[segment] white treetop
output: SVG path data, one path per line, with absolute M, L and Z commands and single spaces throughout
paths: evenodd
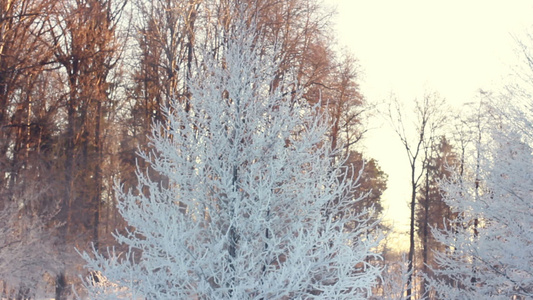
M 433 231 L 437 239 L 450 247 L 445 253 L 441 253 L 436 257 L 440 267 L 434 271 L 440 280 L 433 281 L 433 285 L 440 297 L 447 299 L 509 299 L 513 297 L 520 299 L 533 298 L 533 217 L 533 176 L 532 127 L 527 128 L 532 120 L 516 120 L 525 116 L 516 114 L 510 115 L 495 107 L 491 107 L 489 112 L 493 113 L 490 126 L 478 126 L 477 139 L 468 168 L 472 172 L 465 172 L 462 176 L 457 172 L 451 182 L 443 184 L 446 201 L 457 212 L 458 218 L 452 221 L 455 225 L 442 232 Z
M 125 253 L 83 253 L 89 267 L 98 275 L 98 282 L 87 282 L 90 297 L 103 299 L 367 299 L 380 270 L 369 263 L 378 240 L 369 235 L 375 225 L 367 213 L 351 209 L 353 203 L 364 197 L 354 196 L 357 178 L 349 178 L 337 151 L 331 150 L 326 138 L 328 130 L 327 121 L 318 106 L 312 107 L 295 91 L 289 73 L 279 74 L 275 48 L 258 44 L 250 30 L 237 25 L 219 60 L 208 58 L 191 81 L 190 111 L 184 103 L 175 102 L 166 112 L 167 122 L 153 127 L 151 141 L 153 152 L 140 154 L 163 180 L 152 180 L 146 170 L 139 170 L 137 191 L 124 192 L 118 187 L 119 211 L 133 229 L 125 235 L 117 235 L 117 241 L 130 249 Z

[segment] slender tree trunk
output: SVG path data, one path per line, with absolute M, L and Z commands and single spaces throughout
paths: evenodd
M 232 298 L 234 282 L 235 282 L 235 267 L 234 262 L 237 255 L 236 250 L 239 237 L 232 223 L 234 220 L 230 220 L 228 253 L 229 251 L 229 263 L 230 271 L 234 274 L 231 274 L 231 280 L 228 284 L 229 291 L 228 292 L 229 298 Z M 232 185 L 235 191 L 239 192 L 238 175 L 238 171 L 237 166 L 233 166 L 233 172 Z M 230 211 L 230 218 L 235 218 L 235 213 L 232 207 L 231 199 L 228 198 L 227 206 Z M 237 143 L 236 141 L 233 142 Z
M 64 299 L 63 296 L 66 285 L 66 280 L 64 274 L 65 273 L 59 273 L 56 278 L 55 285 L 55 300 L 59 300 Z
M 423 244 L 422 242 L 423 250 L 423 271 L 426 276 L 428 273 L 428 266 L 427 268 L 428 260 L 428 247 L 429 249 L 428 241 L 428 237 L 429 231 L 428 233 L 429 211 L 430 202 L 429 187 L 430 189 L 429 182 L 429 165 L 426 165 L 425 192 L 424 218 L 423 229 Z M 422 284 L 422 297 L 427 297 L 426 292 L 427 281 L 424 277 Z M 426 162 L 427 160 L 427 152 L 426 154 Z
M 478 124 L 477 125 L 478 134 L 477 138 L 476 153 L 475 181 L 475 200 L 477 203 L 480 198 L 480 184 L 481 180 L 480 176 L 481 168 L 481 151 L 482 133 L 480 115 L 478 112 L 477 120 Z M 472 274 L 471 283 L 475 285 L 477 280 L 476 275 L 477 275 L 476 264 L 476 257 L 472 257 Z M 478 236 L 478 222 L 479 224 L 478 218 L 475 218 L 473 226 L 474 240 L 476 240 Z
M 6 71 L 10 68 L 6 60 L 7 56 L 5 55 L 6 47 L 7 32 L 11 29 L 12 25 L 10 19 L 6 19 L 0 21 L 0 72 L 0 143 L 0 164 L 6 157 L 7 151 L 9 144 L 4 133 L 4 128 L 7 124 L 8 86 L 8 81 L 9 79 Z M 0 165 L 0 188 L 4 188 L 5 179 L 7 174 L 6 169 Z M 9 10 L 10 2 L 2 3 L 2 15 Z
M 410 239 L 410 243 L 408 257 L 408 269 L 407 292 L 407 299 L 410 300 L 412 292 L 413 268 L 413 264 L 415 248 L 415 215 L 416 193 L 417 187 L 415 181 L 415 168 L 413 164 L 412 169 L 412 176 L 411 174 L 412 182 L 412 190 L 411 201 L 410 210 L 411 208 L 410 215 L 410 233 L 409 231 Z
M 4 128 L 7 124 L 7 120 L 6 116 L 7 112 L 7 96 L 6 79 L 2 72 L 0 71 L 0 142 L 0 163 L 7 158 L 6 155 L 9 143 L 4 132 Z M 3 188 L 6 176 L 6 170 L 2 167 L 0 170 L 0 188 Z M 4 69 L 2 65 L 2 60 L 1 55 L 0 58 L 0 70 L 3 70 Z M 0 51 L 0 55 L 3 54 Z
M 66 223 L 61 227 L 64 227 L 65 236 L 62 237 L 65 241 L 70 232 L 71 228 L 73 193 L 74 181 L 74 159 L 75 137 L 74 135 L 76 131 L 75 126 L 75 113 L 76 115 L 75 100 L 76 96 L 74 91 L 75 87 L 71 86 L 70 98 L 67 105 L 67 120 L 65 154 L 65 186 L 63 203 L 62 207 L 63 213 L 66 219 Z M 71 77 L 71 83 L 75 83 L 75 79 Z
M 95 147 L 96 159 L 94 171 L 94 178 L 96 191 L 93 197 L 94 212 L 93 229 L 93 245 L 97 251 L 99 247 L 99 225 L 101 206 L 102 173 L 101 169 L 102 159 L 101 127 L 102 109 L 102 104 L 100 99 L 98 99 L 97 103 L 95 131 L 95 139 L 94 143 Z

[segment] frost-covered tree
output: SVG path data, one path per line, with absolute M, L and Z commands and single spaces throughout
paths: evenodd
M 533 297 L 533 203 L 533 145 L 531 121 L 527 113 L 519 115 L 511 115 L 496 106 L 491 106 L 489 111 L 478 114 L 493 113 L 491 122 L 487 125 L 481 125 L 478 118 L 472 152 L 470 162 L 467 159 L 464 173 L 456 172 L 450 181 L 443 184 L 444 196 L 445 200 L 459 216 L 451 226 L 442 231 L 434 230 L 437 240 L 448 246 L 447 250 L 435 255 L 439 266 L 434 271 L 437 276 L 430 282 L 440 298 L 451 299 L 529 299 Z M 526 118 L 519 121 L 515 118 Z
M 206 53 L 204 62 L 190 83 L 191 98 L 188 111 L 183 103 L 175 102 L 165 111 L 167 122 L 153 126 L 151 140 L 152 152 L 139 155 L 150 164 L 150 170 L 137 170 L 138 184 L 136 191 L 123 192 L 118 187 L 119 211 L 131 227 L 126 234 L 116 234 L 117 241 L 129 249 L 123 253 L 113 251 L 84 254 L 93 278 L 87 282 L 89 296 L 98 299 L 329 299 L 362 299 L 368 297 L 380 270 L 371 264 L 377 239 L 369 235 L 376 224 L 365 211 L 351 209 L 363 196 L 354 197 L 357 178 L 351 178 L 348 171 L 325 139 L 328 132 L 327 121 L 318 108 L 309 105 L 294 88 L 293 82 L 287 72 L 282 79 L 276 77 L 279 57 L 275 46 L 259 45 L 251 30 L 240 24 L 233 28 L 220 60 L 214 60 Z M 166 180 L 151 180 L 149 173 L 155 173 Z
M 383 252 L 384 258 L 384 264 L 379 283 L 375 289 L 374 296 L 370 299 L 375 300 L 405 300 L 409 299 L 406 295 L 406 289 L 408 280 L 410 274 L 408 270 L 408 261 L 406 255 L 402 253 L 395 253 L 391 251 L 390 253 Z

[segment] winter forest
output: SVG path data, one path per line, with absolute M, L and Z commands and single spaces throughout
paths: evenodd
M 360 91 L 358 61 L 354 55 L 336 47 L 332 19 L 334 9 L 318 0 L 0 0 L 0 299 L 430 299 L 533 299 L 533 63 L 533 37 L 516 40 L 522 65 L 502 88 L 483 92 L 455 112 L 435 90 L 406 103 L 393 95 L 388 99 L 367 99 Z M 393 129 L 409 167 L 410 199 L 394 199 L 409 204 L 409 231 L 403 235 L 405 248 L 391 241 L 392 225 L 383 221 L 383 195 L 389 179 L 372 153 L 361 147 L 373 118 L 380 118 Z

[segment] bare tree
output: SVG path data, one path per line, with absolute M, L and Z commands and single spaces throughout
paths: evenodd
M 32 144 L 37 145 L 41 124 L 35 124 L 35 114 L 40 106 L 34 103 L 40 99 L 35 99 L 35 83 L 44 71 L 44 67 L 49 61 L 51 52 L 46 49 L 41 41 L 46 33 L 44 22 L 46 18 L 46 12 L 50 11 L 51 1 L 22 0 L 24 1 L 0 0 L 0 7 L 0 192 L 4 192 L 3 199 L 9 199 L 9 186 L 15 183 L 19 168 L 25 164 Z
M 388 110 L 386 116 L 405 149 L 409 161 L 410 169 L 410 182 L 411 188 L 410 211 L 409 248 L 408 258 L 407 281 L 407 299 L 411 299 L 414 268 L 415 250 L 415 225 L 416 197 L 422 176 L 424 175 L 426 166 L 423 164 L 424 156 L 424 152 L 428 149 L 424 146 L 427 145 L 431 139 L 435 137 L 435 132 L 437 128 L 443 125 L 444 117 L 444 101 L 436 94 L 425 94 L 422 100 L 415 100 L 414 116 L 406 116 L 401 104 L 397 98 L 392 98 L 388 106 Z M 408 123 L 411 118 L 415 120 L 410 124 Z
M 74 214 L 84 227 L 93 229 L 97 227 L 98 202 L 100 197 L 102 183 L 101 172 L 104 124 L 112 101 L 108 96 L 111 92 L 110 81 L 111 73 L 118 62 L 121 45 L 114 34 L 126 1 L 100 0 L 73 1 L 65 0 L 59 3 L 54 18 L 50 23 L 52 28 L 51 41 L 55 57 L 68 84 L 64 95 L 66 110 L 65 159 L 65 214 L 68 226 L 72 225 Z M 94 208 L 93 212 L 81 218 L 72 210 L 76 207 L 88 209 L 87 205 Z M 98 244 L 98 232 L 93 230 L 91 240 Z M 70 233 L 76 230 L 76 226 L 69 228 Z
M 58 99 L 53 90 L 55 82 L 53 59 L 53 53 L 45 42 L 50 32 L 48 25 L 49 17 L 54 8 L 55 1 L 46 1 L 23 0 L 19 1 L 3 0 L 0 3 L 0 207 L 2 218 L 0 257 L 1 265 L 0 280 L 4 282 L 3 290 L 18 289 L 19 298 L 32 294 L 42 281 L 45 273 L 53 277 L 56 272 L 55 266 L 60 266 L 54 247 L 54 232 L 56 225 L 54 218 L 57 212 L 57 169 L 54 162 L 57 158 L 57 138 L 59 134 Z
M 122 41 L 118 38 L 117 29 L 127 1 L 123 0 L 62 0 L 56 2 L 53 13 L 47 23 L 50 30 L 48 46 L 53 52 L 57 67 L 56 73 L 63 85 L 58 87 L 57 93 L 61 94 L 61 98 L 63 106 L 62 135 L 58 142 L 62 144 L 60 159 L 57 163 L 61 168 L 62 207 L 58 217 L 59 222 L 63 225 L 60 238 L 64 241 L 64 253 L 71 253 L 74 245 L 83 249 L 92 242 L 97 248 L 99 244 L 99 227 L 102 198 L 104 191 L 103 165 L 105 160 L 104 151 L 108 145 L 106 139 L 114 110 L 116 98 L 112 98 L 116 82 L 114 78 L 117 74 L 116 69 L 121 57 Z M 65 281 L 65 274 L 59 274 L 57 280 L 59 288 Z M 63 298 L 61 288 L 56 297 Z
M 331 132 L 332 148 L 343 146 L 345 153 L 350 153 L 354 145 L 361 140 L 366 129 L 363 124 L 364 118 L 370 108 L 360 91 L 358 81 L 359 76 L 356 59 L 350 53 L 344 53 L 340 58 L 336 58 L 331 62 L 335 65 L 325 84 L 321 93 L 322 101 L 328 105 L 329 111 L 333 121 Z
M 436 241 L 431 231 L 431 228 L 442 230 L 450 225 L 449 220 L 453 220 L 455 216 L 451 209 L 444 201 L 444 193 L 439 184 L 444 180 L 447 180 L 451 175 L 450 169 L 459 165 L 460 160 L 449 141 L 443 136 L 437 137 L 430 141 L 429 149 L 424 150 L 424 164 L 425 170 L 424 183 L 420 186 L 417 197 L 418 208 L 416 210 L 416 221 L 417 233 L 421 240 L 423 282 L 421 288 L 421 294 L 428 299 L 432 299 L 432 291 L 426 290 L 427 282 L 426 278 L 433 277 L 432 267 L 436 266 L 433 253 L 437 251 L 444 251 L 446 246 Z

